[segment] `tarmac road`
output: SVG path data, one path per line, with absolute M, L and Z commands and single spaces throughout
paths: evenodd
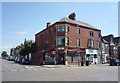
M 7 61 L 9 60 L 0 59 L 1 60 L 2 60 L 2 81 L 118 81 L 118 67 L 116 66 L 101 65 L 95 66 L 91 66 L 75 67 L 64 67 L 66 66 L 60 67 L 55 68 L 53 67 L 49 67 L 35 66 L 23 65 L 15 63 L 13 62 L 15 61 Z

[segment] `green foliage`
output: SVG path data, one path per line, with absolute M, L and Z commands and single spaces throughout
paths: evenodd
M 26 41 L 24 45 L 20 50 L 20 55 L 23 55 L 24 56 L 29 54 L 30 53 L 36 52 L 36 43 L 34 43 L 31 41 L 27 42 Z
M 8 55 L 6 51 L 3 51 L 1 55 L 3 57 L 8 57 Z

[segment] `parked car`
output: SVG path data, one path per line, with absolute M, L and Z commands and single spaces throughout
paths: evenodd
M 10 61 L 14 61 L 15 60 L 15 56 L 10 56 L 9 59 Z
M 17 60 L 18 63 L 21 63 L 23 58 L 24 57 L 18 57 Z
M 110 60 L 110 66 L 120 66 L 120 60 L 113 58 L 111 59 Z
M 9 60 L 10 58 L 10 56 L 6 57 L 6 60 Z
M 16 63 L 18 58 L 18 57 L 16 57 L 15 60 Z
M 30 63 L 29 59 L 23 58 L 22 60 L 22 64 L 30 64 Z

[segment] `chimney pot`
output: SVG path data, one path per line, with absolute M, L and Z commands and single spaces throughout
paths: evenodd
M 71 13 L 68 17 L 69 19 L 76 20 L 76 15 L 74 11 L 73 13 Z

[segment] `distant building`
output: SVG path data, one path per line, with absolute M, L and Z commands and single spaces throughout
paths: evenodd
M 109 56 L 110 58 L 109 51 L 109 42 L 107 41 L 102 37 L 101 41 L 102 39 L 102 63 L 108 63 L 109 61 Z
M 109 53 L 111 58 L 119 58 L 120 60 L 120 53 L 119 49 L 120 43 L 120 37 L 115 37 L 111 34 L 112 35 L 103 36 L 103 40 L 104 38 L 108 43 L 109 41 Z
M 58 21 L 53 24 L 50 24 L 48 21 L 46 28 L 35 35 L 35 41 L 37 45 L 37 51 L 34 57 L 34 63 L 39 64 L 63 64 L 67 65 L 72 64 L 76 64 L 80 63 L 81 65 L 81 61 L 83 61 L 85 65 L 86 60 L 90 61 L 90 64 L 93 64 L 100 63 L 101 59 L 101 30 L 98 29 L 87 23 L 76 20 L 76 15 L 77 14 L 73 13 L 69 15 L 68 18 L 62 18 L 62 19 Z

